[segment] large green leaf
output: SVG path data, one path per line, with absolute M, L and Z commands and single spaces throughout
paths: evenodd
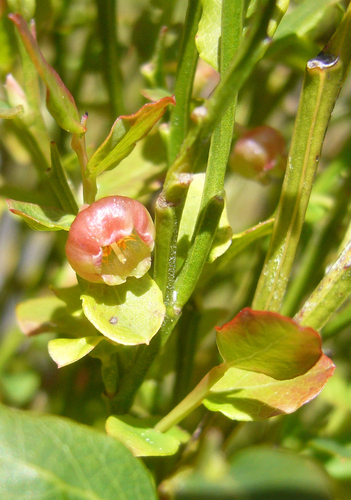
M 221 379 L 212 386 L 208 396 L 204 399 L 203 404 L 212 411 L 219 411 L 232 419 L 245 421 L 266 419 L 277 415 L 291 413 L 318 395 L 332 374 L 335 368 L 331 360 L 324 353 L 319 361 L 305 374 L 290 380 L 277 380 L 260 373 L 244 371 L 233 367 L 229 368 Z
M 32 61 L 45 84 L 47 91 L 47 107 L 52 116 L 63 129 L 72 133 L 82 134 L 87 130 L 80 122 L 78 111 L 73 97 L 63 83 L 61 79 L 54 69 L 47 63 L 40 50 L 36 41 L 32 35 L 26 23 L 20 14 L 9 14 L 10 18 L 16 26 L 21 37 L 23 43 Z
M 124 444 L 135 456 L 164 456 L 176 454 L 181 443 L 186 442 L 189 438 L 189 434 L 175 427 L 164 433 L 155 430 L 151 427 L 152 423 L 150 419 L 146 420 L 138 419 L 129 415 L 122 416 L 110 416 L 106 422 L 106 430 L 108 434 L 114 437 Z
M 0 406 L 0 499 L 5 500 L 57 500 L 61 499 L 70 500 L 156 500 L 156 494 L 151 482 L 150 477 L 143 465 L 118 441 L 97 431 L 62 418 L 40 415 L 8 409 Z
M 160 328 L 165 314 L 165 308 L 161 291 L 155 282 L 147 274 L 140 278 L 128 278 L 126 283 L 116 286 L 111 286 L 91 283 L 81 280 L 83 290 L 82 299 L 84 313 L 89 320 L 101 333 L 114 342 L 126 345 L 147 344 Z
M 249 308 L 245 308 L 229 322 L 221 327 L 217 327 L 217 344 L 224 361 L 238 368 L 262 373 L 279 380 L 291 379 L 308 371 L 318 360 L 322 355 L 320 335 L 310 327 L 303 327 L 291 319 L 272 312 L 264 311 L 254 311 Z
M 10 211 L 15 214 L 23 218 L 28 225 L 33 229 L 41 231 L 53 231 L 64 230 L 69 231 L 71 224 L 76 216 L 66 213 L 58 208 L 45 207 L 30 203 L 17 201 L 8 199 L 7 203 Z
M 132 115 L 128 116 L 120 116 L 113 125 L 109 135 L 103 143 L 97 150 L 88 162 L 86 176 L 94 178 L 103 171 L 116 167 L 123 159 L 129 155 L 134 148 L 137 142 L 144 138 L 163 115 L 170 104 L 175 105 L 175 101 L 173 97 L 166 97 L 156 102 L 144 105 L 139 111 Z

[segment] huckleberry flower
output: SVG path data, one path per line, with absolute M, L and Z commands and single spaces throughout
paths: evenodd
M 154 246 L 155 228 L 150 215 L 144 206 L 138 201 L 123 196 L 110 196 L 99 200 L 90 205 L 84 205 L 71 225 L 66 246 L 66 255 L 69 262 L 78 275 L 88 281 L 96 283 L 104 283 L 114 286 L 125 282 L 128 277 L 132 276 L 138 278 L 142 277 L 150 268 L 151 260 L 151 252 Z

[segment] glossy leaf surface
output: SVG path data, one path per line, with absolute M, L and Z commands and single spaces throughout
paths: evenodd
M 292 320 L 276 313 L 261 311 L 253 311 L 249 308 L 245 308 L 229 322 L 221 327 L 217 327 L 217 344 L 220 352 L 225 362 L 230 363 L 237 368 L 262 373 L 279 380 L 290 379 L 301 375 L 309 370 L 318 360 L 322 354 L 321 347 L 321 339 L 318 333 L 311 328 L 302 327 Z
M 87 168 L 87 177 L 95 177 L 103 171 L 116 167 L 125 157 L 129 155 L 134 148 L 136 143 L 146 136 L 152 128 L 163 115 L 170 104 L 175 105 L 175 101 L 173 97 L 166 97 L 156 102 L 144 105 L 139 111 L 132 115 L 119 117 L 113 125 L 109 135 L 103 143 L 94 154 L 88 163 Z
M 245 421 L 266 419 L 278 415 L 292 413 L 318 395 L 333 373 L 335 367 L 330 359 L 324 353 L 315 366 L 305 374 L 290 380 L 277 380 L 260 373 L 244 371 L 233 367 L 229 369 L 221 379 L 211 388 L 209 396 L 202 402 L 210 411 L 219 411 L 232 419 Z
M 114 437 L 124 444 L 135 456 L 164 456 L 176 454 L 181 443 L 187 441 L 189 436 L 186 432 L 176 428 L 172 428 L 166 433 L 162 433 L 154 430 L 149 422 L 135 418 L 129 415 L 123 416 L 110 416 L 106 422 L 106 430 L 108 434 Z
M 37 498 L 76 500 L 115 500 L 119 498 L 126 500 L 155 500 L 156 496 L 149 475 L 141 463 L 118 441 L 95 430 L 62 418 L 40 415 L 8 409 L 2 406 L 0 410 L 0 497 L 4 500 Z
M 11 200 L 6 200 L 10 211 L 24 219 L 27 224 L 33 229 L 41 231 L 57 231 L 62 230 L 69 231 L 71 224 L 75 217 L 74 215 L 65 213 L 64 211 L 57 208 L 45 207 L 30 203 Z
M 95 284 L 82 281 L 83 292 L 82 299 L 84 313 L 89 320 L 101 333 L 114 342 L 126 345 L 147 344 L 157 332 L 162 324 L 165 312 L 161 291 L 154 281 L 146 274 L 141 279 L 129 278 L 126 283 L 116 286 L 110 286 L 102 284 Z
M 49 354 L 54 361 L 55 361 L 59 368 L 75 362 L 85 356 L 94 349 L 103 338 L 102 336 L 91 336 L 87 337 L 83 337 L 76 339 L 70 339 L 60 338 L 51 340 L 48 345 Z

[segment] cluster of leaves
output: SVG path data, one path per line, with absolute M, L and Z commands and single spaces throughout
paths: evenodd
M 351 310 L 348 300 L 351 291 L 348 156 L 350 139 L 343 127 L 350 110 L 347 86 L 323 151 L 324 164 L 316 173 L 326 130 L 351 61 L 351 7 L 341 0 L 300 1 L 286 14 L 289 0 L 198 0 L 163 2 L 121 2 L 117 26 L 115 2 L 100 0 L 58 5 L 8 0 L 9 9 L 2 12 L 0 32 L 5 48 L 0 67 L 5 83 L 0 109 L 4 171 L 1 192 L 11 212 L 21 217 L 35 233 L 9 219 L 3 203 L 3 217 L 10 225 L 5 235 L 15 246 L 7 244 L 2 292 L 5 308 L 25 294 L 16 311 L 20 329 L 32 340 L 15 356 L 24 340 L 14 326 L 3 337 L 0 361 L 1 385 L 4 403 L 60 414 L 55 418 L 1 407 L 1 498 L 35 496 L 78 498 L 90 491 L 98 498 L 152 499 L 157 494 L 144 467 L 135 457 L 168 456 L 167 461 L 146 461 L 162 496 L 180 498 L 242 497 L 329 498 L 335 486 L 344 494 L 350 473 L 350 437 L 344 430 L 350 411 L 340 392 L 348 392 L 347 331 Z M 116 286 L 77 280 L 64 258 L 64 242 L 80 206 L 111 195 L 129 196 L 148 205 L 155 218 L 156 234 L 153 266 L 150 272 Z M 241 134 L 241 151 L 255 133 L 246 131 L 267 123 L 280 128 L 291 143 L 284 182 L 265 177 L 265 187 L 226 171 L 231 149 Z M 332 378 L 315 405 L 286 417 L 318 395 L 335 369 L 332 360 L 321 350 L 321 336 L 329 337 L 346 375 Z M 262 145 L 271 166 L 285 158 L 275 131 Z M 47 340 L 51 357 L 61 369 L 59 375 L 43 354 Z M 253 445 L 277 442 L 291 453 Z M 302 449 L 325 465 L 326 469 L 297 454 Z M 298 108 L 295 87 L 305 72 Z M 153 102 L 141 106 L 140 75 L 144 78 L 142 94 Z M 240 172 L 238 154 L 231 156 L 233 171 Z M 65 416 L 90 425 L 90 429 L 61 417 Z M 15 63 L 14 39 L 22 64 Z M 50 65 L 44 49 L 55 52 Z M 27 247 L 29 264 L 21 271 Z M 43 239 L 30 239 L 46 232 L 43 254 Z M 96 135 L 101 135 L 101 146 L 96 149 Z M 17 256 L 21 237 L 24 253 Z M 282 470 L 294 471 L 294 477 L 284 475 Z M 42 89 L 47 97 L 43 112 Z M 266 468 L 276 472 L 267 479 Z M 104 426 L 108 435 L 96 430 Z

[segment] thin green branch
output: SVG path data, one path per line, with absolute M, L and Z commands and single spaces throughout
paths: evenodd
M 269 249 L 257 288 L 252 307 L 258 310 L 271 310 L 276 311 L 280 309 L 293 263 L 319 159 L 326 131 L 333 108 L 350 64 L 351 52 L 351 11 L 349 6 L 347 13 L 331 41 L 317 57 L 308 62 L 289 156 L 287 170 L 278 207 L 277 214 Z

